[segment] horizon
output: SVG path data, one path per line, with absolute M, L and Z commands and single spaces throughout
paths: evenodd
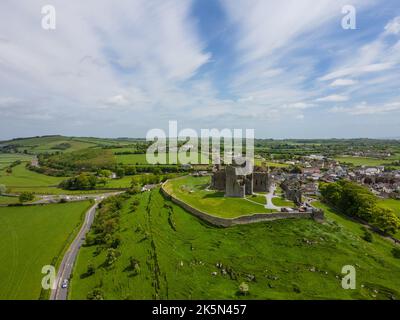
M 146 137 L 142 137 L 138 136 L 137 137 L 131 136 L 132 137 L 126 136 L 117 136 L 113 137 L 107 136 L 79 136 L 56 134 L 48 134 L 44 135 L 39 135 L 18 137 L 8 138 L 0 138 L 0 143 L 9 141 L 29 139 L 37 138 L 52 137 L 78 138 L 88 138 L 118 140 L 128 139 L 141 140 L 146 140 Z M 310 140 L 308 141 L 317 140 L 324 140 L 328 141 L 329 140 L 381 140 L 396 141 L 400 140 L 400 137 L 347 137 L 339 138 L 335 137 L 325 138 L 318 137 L 310 138 L 270 138 L 258 137 L 256 135 L 254 140 L 265 140 L 280 141 L 303 140 Z M 192 136 L 186 136 L 189 138 L 197 138 Z M 173 138 L 173 136 L 169 136 L 166 138 Z M 183 137 L 182 135 L 177 137 Z M 225 138 L 222 135 L 221 138 Z M 197 137 L 199 139 L 202 137 Z M 245 137 L 241 139 L 246 139 Z

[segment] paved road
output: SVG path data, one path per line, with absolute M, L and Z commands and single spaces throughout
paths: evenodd
M 89 200 L 95 200 L 101 198 L 103 198 L 122 193 L 123 192 L 109 192 L 111 193 L 97 194 L 73 195 L 39 195 L 39 200 L 33 202 L 30 204 L 44 204 L 55 203 L 59 203 L 61 199 L 65 200 L 67 202 L 71 202 Z
M 266 203 L 265 208 L 280 211 L 281 209 L 281 207 L 275 206 L 272 201 L 272 199 L 274 196 L 274 195 L 276 188 L 275 184 L 273 184 L 270 188 L 269 192 L 266 195 Z
M 50 297 L 50 300 L 67 300 L 68 288 L 61 288 L 64 278 L 69 280 L 73 269 L 74 263 L 78 253 L 79 249 L 83 243 L 87 232 L 88 232 L 93 222 L 96 210 L 97 207 L 102 198 L 95 198 L 96 203 L 87 211 L 84 222 L 81 229 L 76 237 L 65 254 L 62 261 L 57 273 L 56 284 L 56 289 L 52 290 Z

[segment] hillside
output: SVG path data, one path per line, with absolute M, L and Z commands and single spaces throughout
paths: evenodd
M 391 254 L 392 244 L 375 236 L 373 244 L 363 240 L 361 226 L 337 215 L 327 208 L 327 221 L 323 224 L 308 220 L 290 220 L 239 226 L 223 229 L 212 227 L 192 216 L 179 207 L 164 199 L 157 189 L 128 199 L 119 214 L 119 228 L 114 236 L 120 238 L 120 245 L 116 250 L 120 254 L 113 265 L 108 268 L 105 264 L 107 249 L 99 245 L 84 247 L 80 251 L 70 289 L 70 299 L 86 299 L 95 289 L 106 299 L 234 299 L 238 298 L 255 299 L 389 299 L 400 296 L 400 263 Z M 357 290 L 343 290 L 341 286 L 341 268 L 350 264 L 357 268 Z M 249 296 L 238 295 L 238 288 L 241 281 L 249 284 Z M 139 272 L 132 270 L 130 266 L 132 260 L 139 265 Z M 136 198 L 139 202 L 137 209 L 132 212 L 132 203 Z M 89 264 L 94 268 L 94 275 L 87 274 Z

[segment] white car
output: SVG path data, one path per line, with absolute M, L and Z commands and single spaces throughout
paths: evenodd
M 63 288 L 67 288 L 68 286 L 68 279 L 64 279 L 61 286 Z

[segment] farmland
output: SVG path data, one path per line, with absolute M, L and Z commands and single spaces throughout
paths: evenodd
M 360 157 L 349 157 L 351 156 L 346 157 L 342 156 L 343 157 L 335 157 L 335 161 L 336 160 L 342 163 L 349 163 L 354 165 L 355 166 L 374 166 L 385 165 L 389 164 L 394 161 L 392 160 L 376 159 L 372 158 Z
M 63 251 L 72 239 L 82 221 L 83 216 L 89 205 L 89 201 L 66 204 L 22 207 L 0 207 L 0 299 L 38 299 L 41 294 L 41 280 L 44 275 L 40 273 L 44 265 L 53 265 L 58 263 Z
M 309 220 L 289 220 L 238 226 L 222 229 L 209 226 L 162 197 L 157 189 L 153 191 L 136 196 L 140 203 L 136 211 L 131 213 L 130 206 L 133 198 L 127 201 L 121 211 L 119 234 L 121 238 L 120 255 L 112 267 L 104 267 L 106 250 L 95 246 L 83 247 L 80 252 L 71 285 L 70 299 L 86 299 L 89 292 L 96 288 L 100 291 L 105 299 L 216 299 L 311 299 L 387 299 L 400 296 L 400 273 L 399 262 L 391 256 L 392 244 L 376 236 L 373 244 L 363 240 L 360 225 L 334 213 L 322 205 L 327 211 L 327 222 L 322 224 Z M 357 266 L 357 290 L 343 290 L 341 286 L 341 267 L 349 264 Z M 243 280 L 249 284 L 249 295 L 243 296 L 238 294 L 238 286 Z M 132 256 L 140 264 L 140 271 L 137 275 L 128 267 Z M 88 264 L 95 266 L 94 274 L 86 276 Z
M 54 177 L 41 174 L 31 171 L 26 168 L 24 163 L 14 167 L 11 174 L 7 173 L 4 171 L 0 171 L 0 183 L 5 185 L 11 189 L 11 191 L 15 192 L 22 191 L 19 189 L 24 189 L 24 191 L 32 191 L 38 193 L 42 193 L 38 190 L 47 191 L 43 193 L 51 192 L 54 188 L 50 188 L 57 186 L 66 177 Z
M 206 189 L 210 183 L 210 177 L 194 177 L 188 176 L 186 177 L 168 181 L 165 185 L 165 189 L 171 194 L 195 208 L 203 211 L 212 215 L 227 218 L 231 218 L 258 213 L 270 213 L 273 211 L 265 208 L 261 203 L 256 203 L 240 198 L 230 198 L 224 197 L 224 193 Z
M 0 153 L 0 171 L 5 168 L 11 164 L 16 161 L 30 161 L 32 158 L 32 156 L 28 155 L 20 154 L 16 154 Z

